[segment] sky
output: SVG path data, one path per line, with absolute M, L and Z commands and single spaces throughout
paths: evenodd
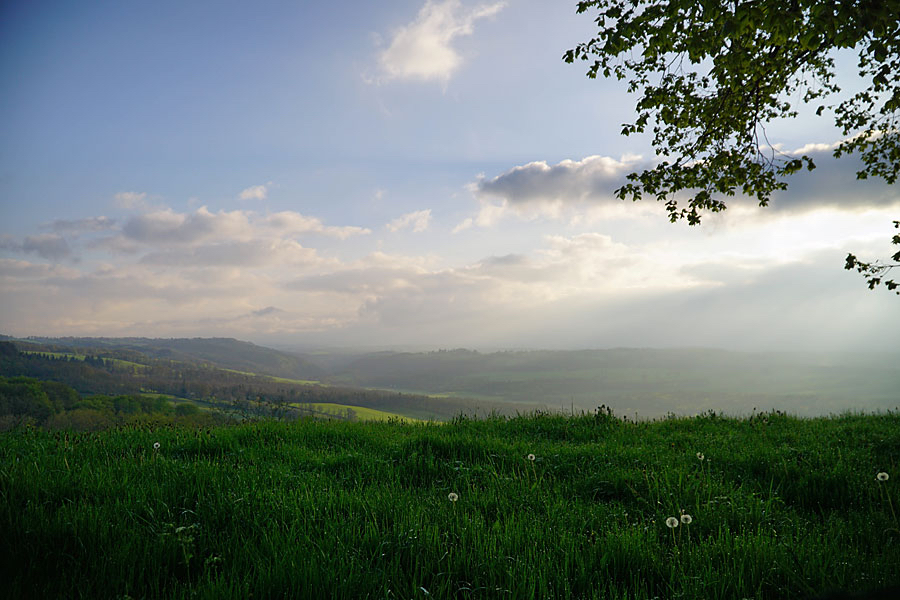
M 562 53 L 593 34 L 593 17 L 575 14 L 575 2 L 425 0 L 384 2 L 160 2 L 6 2 L 0 9 L 0 333 L 17 336 L 231 337 L 279 346 L 473 348 L 719 347 L 738 350 L 899 351 L 900 299 L 885 289 L 869 291 L 862 277 L 842 269 L 848 251 L 864 259 L 887 258 L 900 208 L 900 188 L 877 181 L 857 182 L 857 158 L 832 159 L 830 150 L 842 135 L 827 118 L 805 117 L 769 125 L 769 140 L 786 151 L 804 151 L 820 166 L 814 173 L 797 175 L 766 209 L 740 199 L 698 227 L 669 223 L 658 203 L 617 201 L 612 193 L 628 173 L 656 161 L 648 136 L 620 137 L 621 125 L 633 121 L 635 100 L 621 82 L 585 78 L 586 64 L 564 64 Z M 838 58 L 839 83 L 848 79 L 847 56 Z

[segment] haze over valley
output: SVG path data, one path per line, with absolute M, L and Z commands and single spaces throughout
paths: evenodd
M 252 400 L 266 403 L 294 405 L 320 403 L 376 409 L 408 417 L 445 420 L 457 415 L 522 414 L 537 410 L 555 412 L 592 412 L 602 405 L 623 417 L 645 419 L 671 415 L 689 416 L 710 411 L 735 417 L 776 410 L 806 417 L 853 411 L 878 412 L 900 408 L 897 392 L 900 382 L 897 354 L 831 353 L 746 353 L 707 349 L 630 349 L 481 352 L 461 349 L 420 352 L 321 350 L 314 352 L 287 352 L 227 338 L 161 339 L 136 338 L 6 338 L 9 351 L 0 366 L 4 375 L 38 376 L 71 385 L 80 393 L 161 393 L 179 401 L 223 409 L 229 402 Z

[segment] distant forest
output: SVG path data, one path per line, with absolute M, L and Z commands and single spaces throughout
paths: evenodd
M 71 349 L 39 344 L 0 342 L 0 374 L 8 378 L 31 378 L 49 386 L 61 384 L 68 387 L 78 396 L 133 397 L 138 398 L 148 395 L 172 397 L 225 412 L 253 414 L 265 413 L 288 417 L 302 415 L 303 409 L 291 405 L 329 403 L 371 408 L 417 418 L 447 419 L 460 413 L 481 414 L 502 408 L 499 404 L 462 399 L 445 399 L 390 391 L 300 383 L 274 377 L 223 369 L 201 361 L 187 362 L 150 358 L 134 350 L 108 348 L 93 354 L 74 354 Z M 64 410 L 72 406 L 70 400 L 63 402 L 38 403 Z M 31 416 L 40 419 L 49 418 L 44 407 Z

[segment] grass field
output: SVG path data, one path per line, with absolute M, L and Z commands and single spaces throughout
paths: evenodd
M 396 420 L 401 422 L 410 423 L 420 422 L 420 420 L 394 413 L 363 407 L 331 403 L 293 403 L 288 406 L 310 410 L 319 415 L 327 417 L 333 416 L 345 419 L 349 409 L 357 420 L 362 421 L 385 421 Z
M 11 597 L 82 598 L 681 598 L 800 598 L 836 589 L 860 590 L 900 584 L 900 493 L 900 413 L 804 420 L 773 414 L 738 420 L 711 416 L 637 423 L 624 422 L 600 413 L 573 417 L 537 415 L 512 419 L 458 420 L 444 425 L 338 421 L 260 422 L 211 430 L 141 429 L 82 434 L 23 429 L 0 435 L 0 574 Z
M 240 370 L 217 367 L 219 370 L 255 377 L 259 377 L 283 383 L 287 383 L 305 385 L 316 385 L 324 387 L 331 387 L 327 384 L 316 380 L 294 379 L 274 376 Z

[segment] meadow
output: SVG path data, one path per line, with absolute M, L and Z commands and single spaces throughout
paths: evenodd
M 476 420 L 460 417 L 448 423 L 358 422 L 303 420 L 292 423 L 266 421 L 208 429 L 145 426 L 86 433 L 20 428 L 0 435 L 0 574 L 10 597 L 87 598 L 557 598 L 664 599 L 804 598 L 836 590 L 867 590 L 900 584 L 900 469 L 900 413 L 801 419 L 774 412 L 737 419 L 713 414 L 633 423 L 602 411 L 572 416 L 544 414 Z

